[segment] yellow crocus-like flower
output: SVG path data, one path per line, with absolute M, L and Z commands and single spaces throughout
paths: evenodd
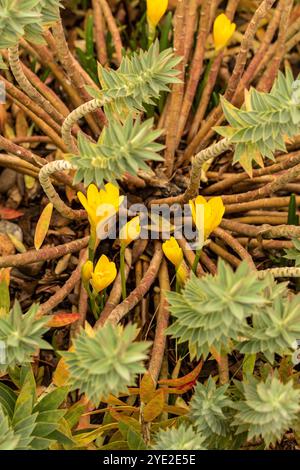
M 165 241 L 162 246 L 163 251 L 166 257 L 175 267 L 176 271 L 176 275 L 180 283 L 184 284 L 188 276 L 188 272 L 187 267 L 183 259 L 183 252 L 179 245 L 177 241 L 174 237 L 170 237 L 170 239 Z
M 90 282 L 95 292 L 100 293 L 111 284 L 115 280 L 117 273 L 117 271 L 115 263 L 110 261 L 109 260 L 106 255 L 102 255 L 96 264 L 95 268 L 91 274 Z
M 92 261 L 89 260 L 84 263 L 81 273 L 82 277 L 82 278 L 85 283 L 89 282 L 92 276 L 94 270 Z
M 130 243 L 138 238 L 140 234 L 141 230 L 140 221 L 139 216 L 137 216 L 132 219 L 125 225 L 121 228 L 119 236 L 122 248 L 123 247 L 127 247 Z
M 218 15 L 214 22 L 213 29 L 213 36 L 214 44 L 216 51 L 218 51 L 226 46 L 231 38 L 236 28 L 236 24 L 231 22 L 223 12 L 222 14 Z
M 119 207 L 123 200 L 123 196 L 119 196 L 119 188 L 111 183 L 107 183 L 104 189 L 98 190 L 95 184 L 89 184 L 87 191 L 87 197 L 81 192 L 77 193 L 79 200 L 88 213 L 88 217 L 93 235 L 96 236 L 96 228 L 99 223 L 102 223 L 117 213 Z
M 179 267 L 183 260 L 183 252 L 179 245 L 177 241 L 174 237 L 170 237 L 170 239 L 165 241 L 162 246 L 163 251 L 165 255 L 172 264 L 177 268 Z
M 189 203 L 194 223 L 200 232 L 203 231 L 205 241 L 214 229 L 218 227 L 221 222 L 223 216 L 225 211 L 225 208 L 221 197 L 213 197 L 208 201 L 202 196 L 198 196 L 194 201 L 190 200 Z M 203 217 L 201 217 L 201 209 L 199 206 L 203 206 Z
M 167 9 L 168 5 L 168 0 L 147 0 L 147 17 L 149 24 L 152 28 L 155 28 L 165 13 Z

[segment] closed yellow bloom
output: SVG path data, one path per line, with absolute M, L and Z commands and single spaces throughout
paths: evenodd
M 236 24 L 231 22 L 224 13 L 218 15 L 214 22 L 213 29 L 213 36 L 214 44 L 216 51 L 220 50 L 227 45 L 233 34 L 236 28 Z
M 164 242 L 162 246 L 163 251 L 168 260 L 175 266 L 177 278 L 180 284 L 184 284 L 187 279 L 188 275 L 188 270 L 186 265 L 183 259 L 183 252 L 179 245 L 177 241 L 174 237 L 170 237 L 170 239 Z
M 168 5 L 168 0 L 147 0 L 147 17 L 148 21 L 152 27 L 156 27 L 159 22 L 165 13 L 167 9 Z
M 88 282 L 91 279 L 92 275 L 94 268 L 93 270 L 93 265 L 92 261 L 89 260 L 85 262 L 82 268 L 81 275 L 82 273 L 82 278 L 84 282 Z
M 189 201 L 190 206 L 193 219 L 194 222 L 199 231 L 203 231 L 204 235 L 204 239 L 207 239 L 213 230 L 218 227 L 221 222 L 223 216 L 225 211 L 225 208 L 221 197 L 214 197 L 207 201 L 203 196 L 199 196 L 193 201 Z M 203 206 L 203 219 L 201 216 L 201 207 L 198 206 Z
M 95 184 L 89 184 L 87 191 L 87 197 L 81 192 L 77 193 L 79 200 L 87 212 L 92 231 L 95 233 L 98 223 L 103 223 L 103 221 L 107 220 L 113 215 L 117 213 L 119 207 L 123 200 L 123 196 L 119 196 L 119 188 L 111 183 L 107 183 L 105 186 L 105 189 L 98 190 Z
M 127 247 L 130 243 L 138 238 L 140 234 L 141 230 L 140 221 L 139 216 L 137 216 L 132 219 L 125 225 L 124 225 L 120 231 L 119 237 L 120 239 L 121 244 L 123 247 Z
M 102 255 L 98 261 L 93 272 L 92 273 L 90 282 L 94 290 L 98 293 L 102 291 L 106 288 L 116 279 L 117 271 L 115 263 L 110 261 L 109 260 L 106 255 Z
M 183 260 L 183 253 L 177 241 L 174 237 L 170 237 L 170 239 L 164 242 L 162 246 L 163 251 L 168 260 L 177 268 L 179 267 Z

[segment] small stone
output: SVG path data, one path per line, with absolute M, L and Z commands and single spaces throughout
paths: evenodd
M 23 240 L 23 233 L 20 227 L 17 225 L 13 223 L 6 220 L 1 220 L 0 223 L 0 233 L 5 234 L 10 233 L 20 241 L 22 242 Z

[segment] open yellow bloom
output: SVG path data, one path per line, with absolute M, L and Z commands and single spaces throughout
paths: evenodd
M 179 245 L 177 241 L 174 237 L 170 237 L 170 239 L 165 241 L 162 245 L 163 252 L 168 260 L 175 266 L 176 272 L 177 277 L 181 284 L 185 282 L 188 276 L 188 271 L 186 266 L 183 260 L 183 252 Z
M 90 281 L 92 286 L 94 290 L 98 293 L 102 291 L 106 288 L 116 279 L 117 271 L 115 263 L 110 261 L 109 260 L 106 255 L 102 255 L 98 261 L 93 272 L 91 273 L 91 277 Z
M 154 28 L 155 28 L 165 13 L 167 9 L 168 5 L 168 0 L 147 0 L 147 18 L 150 25 Z
M 200 232 L 203 231 L 204 239 L 207 239 L 213 230 L 218 227 L 221 222 L 223 216 L 225 211 L 225 208 L 221 197 L 213 197 L 208 201 L 202 196 L 198 196 L 194 201 L 190 200 L 189 203 L 194 223 Z M 201 205 L 203 209 L 203 213 L 201 214 Z
M 227 45 L 233 34 L 236 28 L 236 24 L 231 22 L 224 13 L 218 15 L 214 22 L 213 29 L 213 36 L 214 44 L 216 51 L 220 50 Z
M 121 228 L 119 236 L 121 244 L 123 247 L 127 247 L 130 243 L 138 238 L 140 234 L 141 230 L 140 221 L 139 216 L 137 216 L 132 219 L 125 225 Z
M 88 213 L 88 217 L 91 227 L 92 232 L 96 235 L 96 228 L 98 223 L 102 223 L 117 213 L 119 207 L 123 200 L 123 196 L 119 196 L 119 188 L 111 183 L 107 183 L 105 186 L 105 189 L 98 190 L 95 184 L 89 184 L 87 191 L 87 197 L 81 192 L 77 193 L 79 200 Z

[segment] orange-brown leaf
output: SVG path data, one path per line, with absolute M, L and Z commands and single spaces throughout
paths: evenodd
M 186 375 L 180 378 L 174 379 L 163 379 L 158 382 L 159 384 L 171 386 L 178 388 L 184 387 L 186 385 L 190 386 L 189 385 L 194 382 L 195 382 L 198 376 L 199 375 L 203 365 L 203 361 L 201 360 L 199 364 L 197 365 L 193 371 Z
M 75 322 L 80 319 L 80 314 L 76 313 L 67 313 L 59 312 L 61 313 L 54 314 L 50 319 L 47 324 L 48 327 L 55 327 L 53 328 L 62 327 L 71 324 Z
M 24 213 L 20 211 L 13 209 L 0 206 L 0 217 L 3 219 L 8 220 L 12 220 L 20 217 L 24 215 Z
M 43 210 L 38 221 L 35 232 L 34 243 L 36 250 L 40 250 L 39 249 L 43 243 L 48 231 L 52 214 L 53 209 L 53 205 L 52 203 L 48 203 L 46 207 Z

